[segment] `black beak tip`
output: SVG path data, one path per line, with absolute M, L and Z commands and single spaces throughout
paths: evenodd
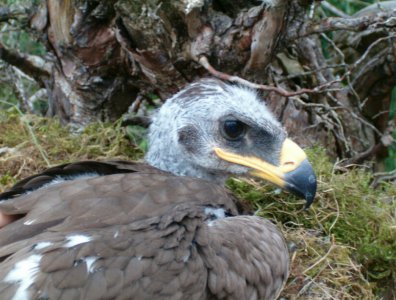
M 304 208 L 304 210 L 310 209 L 309 208 L 313 202 L 315 197 L 316 189 L 316 185 L 315 187 L 315 192 L 312 194 L 308 192 L 305 197 L 306 202 Z
M 305 198 L 306 202 L 304 209 L 306 210 L 310 207 L 314 200 L 316 193 L 317 186 L 317 182 L 315 174 L 311 165 L 308 160 L 304 160 L 297 169 L 290 172 L 285 176 L 286 186 L 286 190 L 287 190 L 302 198 Z

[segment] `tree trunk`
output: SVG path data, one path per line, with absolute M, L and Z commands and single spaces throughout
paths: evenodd
M 49 91 L 50 115 L 58 115 L 63 121 L 81 125 L 96 120 L 114 120 L 126 112 L 136 99 L 150 98 L 153 93 L 164 100 L 188 83 L 202 77 L 212 75 L 235 81 L 230 75 L 236 75 L 252 82 L 276 87 L 262 86 L 264 98 L 293 137 L 305 145 L 322 144 L 334 156 L 353 158 L 348 162 L 359 162 L 374 155 L 380 155 L 392 141 L 390 134 L 395 122 L 388 122 L 390 94 L 396 83 L 396 71 L 395 12 L 390 9 L 383 11 L 374 6 L 350 18 L 313 18 L 311 12 L 321 4 L 308 0 L 237 1 L 233 0 L 144 0 L 140 1 L 130 0 L 47 0 L 30 15 L 30 25 L 46 44 L 50 56 L 43 60 L 51 65 L 45 73 L 38 65 L 33 71 L 25 70 L 24 64 L 19 65 L 22 70 L 32 75 Z M 324 34 L 337 30 L 333 40 Z M 9 50 L 3 49 L 0 55 L 4 60 Z M 396 1 L 389 1 L 391 7 L 396 7 Z M 305 93 L 298 93 L 303 88 L 307 89 Z

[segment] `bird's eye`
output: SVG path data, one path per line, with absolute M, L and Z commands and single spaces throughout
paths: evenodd
M 229 140 L 237 140 L 244 136 L 246 130 L 246 126 L 243 122 L 236 120 L 225 120 L 223 124 L 223 128 L 222 129 L 224 137 Z

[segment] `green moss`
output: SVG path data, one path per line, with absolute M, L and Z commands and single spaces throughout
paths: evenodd
M 257 183 L 253 184 L 238 180 L 229 181 L 229 186 L 238 196 L 254 203 L 256 207 L 258 215 L 272 219 L 282 226 L 289 241 L 299 244 L 305 239 L 305 246 L 297 251 L 300 258 L 303 254 L 308 256 L 300 262 L 308 268 L 316 262 L 310 259 L 316 256 L 318 261 L 329 252 L 323 261 L 304 274 L 308 278 L 323 282 L 343 272 L 354 274 L 349 296 L 359 300 L 363 289 L 372 289 L 378 298 L 386 289 L 391 289 L 396 279 L 396 221 L 395 217 L 396 207 L 396 186 L 389 184 L 383 184 L 379 189 L 371 189 L 370 184 L 372 179 L 371 174 L 363 169 L 339 170 L 333 165 L 325 154 L 325 149 L 315 148 L 307 151 L 309 157 L 317 174 L 319 183 L 316 201 L 310 210 L 302 211 L 303 203 L 291 195 L 283 192 L 279 195 L 273 187 Z M 345 284 L 350 282 L 350 277 L 348 281 L 333 280 L 329 286 L 333 289 L 341 289 L 345 291 Z M 292 234 L 304 230 L 303 235 L 297 235 L 297 242 Z M 309 232 L 314 233 L 317 238 L 307 238 Z
M 15 179 L 13 180 L 18 180 L 28 175 L 41 170 L 49 166 L 46 161 L 46 157 L 50 165 L 55 165 L 76 160 L 117 158 L 124 159 L 137 159 L 142 157 L 143 153 L 141 149 L 130 142 L 126 137 L 125 128 L 120 127 L 120 121 L 115 124 L 105 123 L 95 123 L 88 126 L 79 132 L 73 131 L 69 126 L 62 126 L 57 119 L 40 118 L 40 117 L 29 115 L 20 116 L 18 112 L 12 110 L 10 111 L 0 111 L 0 147 L 3 151 L 0 162 L 0 177 L 7 173 Z M 13 182 L 3 179 L 0 183 L 0 191 L 11 185 Z
M 16 181 L 14 177 L 9 174 L 5 174 L 0 177 L 0 184 L 3 185 L 11 185 L 15 183 L 16 183 Z

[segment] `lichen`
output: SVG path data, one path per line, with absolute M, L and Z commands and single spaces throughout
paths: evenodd
M 195 8 L 201 8 L 204 4 L 204 0 L 183 0 L 185 7 L 184 11 L 185 11 L 186 14 L 188 14 Z

